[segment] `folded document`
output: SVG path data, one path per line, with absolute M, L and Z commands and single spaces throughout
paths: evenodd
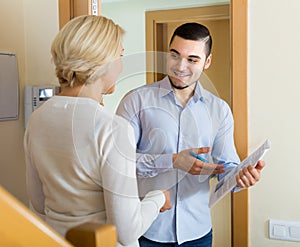
M 250 165 L 256 166 L 257 163 L 271 147 L 271 144 L 269 140 L 266 140 L 263 144 L 250 155 L 246 158 L 237 166 L 229 173 L 216 184 L 212 189 L 209 202 L 209 207 L 211 208 L 212 207 L 237 185 L 236 178 L 236 176 L 243 167 Z

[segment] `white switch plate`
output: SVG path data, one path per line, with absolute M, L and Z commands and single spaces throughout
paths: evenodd
M 269 222 L 269 238 L 272 239 L 300 242 L 300 222 L 298 221 L 290 221 L 278 220 L 270 219 Z

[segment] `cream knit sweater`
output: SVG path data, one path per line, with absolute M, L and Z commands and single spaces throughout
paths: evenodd
M 86 222 L 113 223 L 117 229 L 119 242 L 124 245 L 133 243 L 137 244 L 137 240 L 149 227 L 158 214 L 165 201 L 165 197 L 161 191 L 153 191 L 147 194 L 143 200 L 139 199 L 136 179 L 135 146 L 134 134 L 130 124 L 123 119 L 109 113 L 96 101 L 86 98 L 55 96 L 47 101 L 31 115 L 25 134 L 24 143 L 27 172 L 27 187 L 30 201 L 37 212 L 44 215 L 47 222 L 63 236 L 70 227 Z

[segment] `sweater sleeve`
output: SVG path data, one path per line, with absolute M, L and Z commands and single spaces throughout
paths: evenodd
M 108 223 L 114 224 L 117 228 L 119 243 L 126 245 L 132 243 L 145 233 L 159 213 L 159 211 L 165 202 L 165 197 L 162 191 L 158 190 L 149 192 L 141 201 L 138 195 L 138 190 L 136 176 L 136 159 L 134 133 L 132 127 L 122 119 L 122 121 L 113 121 L 110 132 L 111 134 L 104 145 L 105 149 L 102 154 L 103 160 L 101 170 L 102 184 L 104 192 L 105 205 Z

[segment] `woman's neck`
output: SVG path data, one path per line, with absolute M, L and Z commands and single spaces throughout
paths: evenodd
M 72 87 L 68 87 L 62 86 L 61 89 L 61 93 L 58 95 L 61 96 L 77 97 L 90 98 L 98 102 L 102 105 L 103 105 L 103 100 L 102 102 L 103 96 L 104 95 L 97 93 L 99 92 L 99 88 L 97 91 L 96 84 L 95 83 L 91 84 L 86 84 L 78 86 Z
M 79 94 L 82 87 L 82 86 L 71 87 L 61 86 L 61 92 L 57 95 L 61 96 L 76 97 L 78 97 Z

